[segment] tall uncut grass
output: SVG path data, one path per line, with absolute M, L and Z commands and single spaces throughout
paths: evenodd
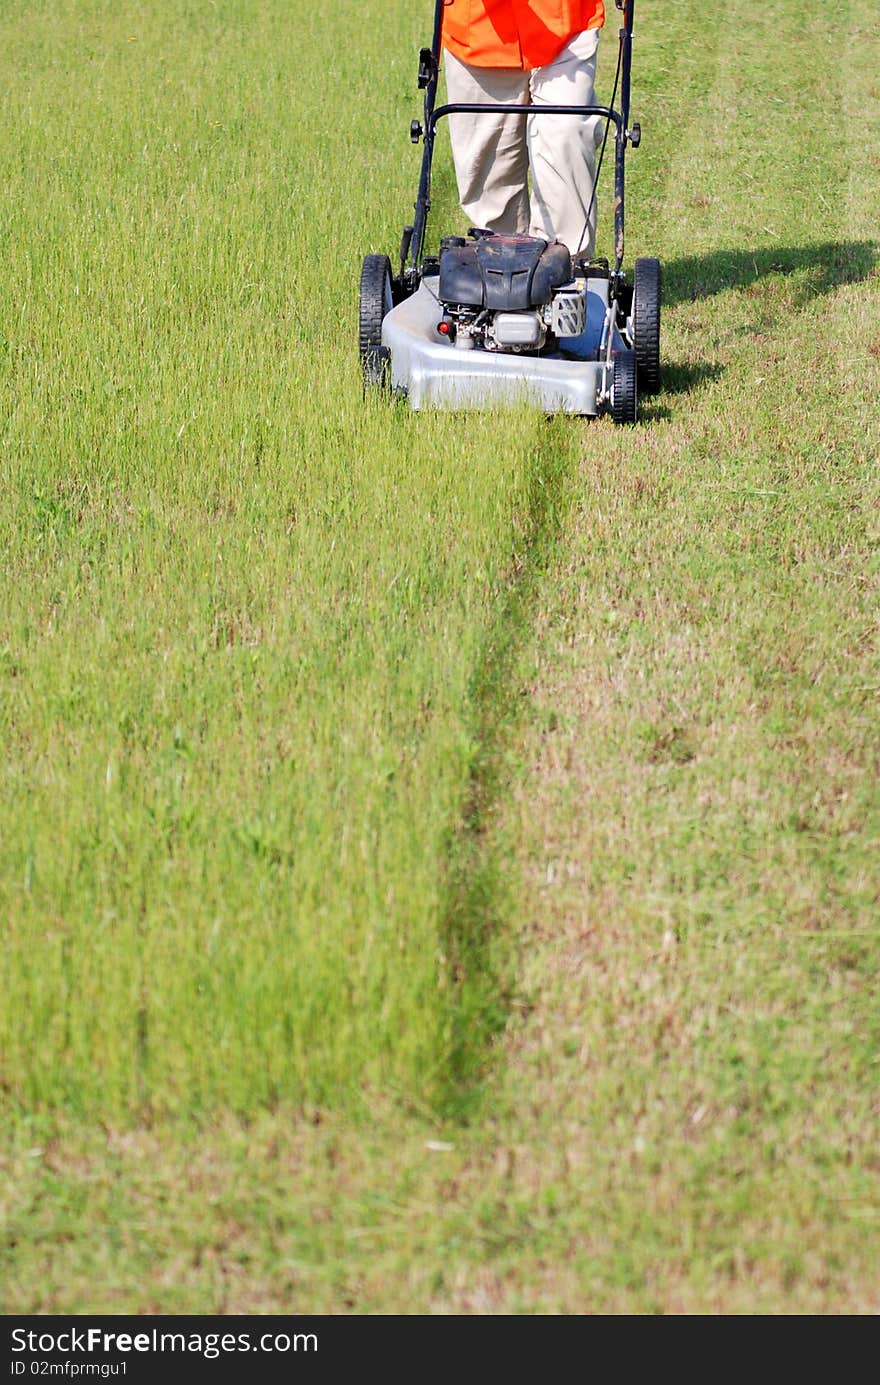
M 362 402 L 354 344 L 359 260 L 368 249 L 392 249 L 411 206 L 418 159 L 404 138 L 418 99 L 410 60 L 425 24 L 392 0 L 369 5 L 355 34 L 350 6 L 324 13 L 288 3 L 5 4 L 0 19 L 0 445 L 2 449 L 0 643 L 2 986 L 2 1083 L 10 1103 L 119 1114 L 229 1104 L 244 1110 L 282 1097 L 347 1103 L 375 1085 L 427 1102 L 478 1067 L 498 1013 L 501 977 L 485 938 L 471 937 L 460 821 L 473 794 L 481 680 L 503 625 L 509 576 L 528 554 L 547 487 L 574 445 L 568 434 L 524 413 L 444 422 Z

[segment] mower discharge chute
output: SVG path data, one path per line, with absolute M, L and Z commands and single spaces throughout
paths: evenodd
M 634 0 L 615 0 L 623 16 L 614 89 L 609 106 L 454 104 L 436 107 L 442 35 L 443 0 L 436 0 L 432 48 L 421 49 L 418 85 L 425 91 L 424 120 L 411 125 L 411 139 L 424 145 L 414 224 L 404 228 L 397 275 L 387 255 L 369 254 L 363 262 L 360 291 L 360 351 L 366 388 L 389 388 L 406 397 L 413 408 L 477 408 L 526 399 L 544 411 L 594 415 L 610 412 L 616 423 L 635 423 L 639 396 L 659 389 L 660 263 L 654 258 L 636 259 L 632 285 L 623 272 L 625 156 L 628 143 L 637 148 L 641 135 L 639 124 L 629 127 L 630 79 Z M 473 227 L 467 237 L 444 236 L 437 256 L 424 254 L 434 146 L 439 120 L 452 114 L 467 113 L 477 117 L 490 111 L 524 116 L 563 115 L 605 118 L 605 137 L 595 173 L 598 180 L 610 126 L 614 125 L 614 261 L 585 259 L 576 248 L 526 235 L 505 235 Z M 613 107 L 619 89 L 620 109 Z

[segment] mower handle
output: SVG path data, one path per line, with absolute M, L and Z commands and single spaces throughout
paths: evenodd
M 622 114 L 609 107 L 594 105 L 583 106 L 551 104 L 494 104 L 485 103 L 450 103 L 436 108 L 430 116 L 428 127 L 432 132 L 441 118 L 458 113 L 483 114 L 555 115 L 596 116 L 606 118 L 619 129 L 623 122 Z

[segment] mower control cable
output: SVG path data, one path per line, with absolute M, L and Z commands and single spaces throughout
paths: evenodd
M 604 133 L 595 171 L 590 199 L 587 210 L 584 225 L 573 259 L 577 260 L 585 237 L 588 233 L 591 217 L 596 199 L 597 189 L 607 146 L 612 120 L 610 115 L 606 117 Z M 620 82 L 622 59 L 622 45 L 618 49 L 616 72 L 611 96 L 608 108 L 613 110 Z

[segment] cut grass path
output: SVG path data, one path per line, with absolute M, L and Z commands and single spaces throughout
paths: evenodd
M 323 192 L 308 203 L 309 253 L 288 248 L 288 200 L 251 219 L 253 147 L 283 163 L 290 135 L 275 111 L 286 66 L 258 22 L 234 5 L 235 41 L 267 77 L 250 96 L 261 116 L 221 157 L 216 201 L 196 179 L 191 243 L 170 237 L 169 294 L 195 245 L 232 259 L 190 299 L 221 318 L 194 324 L 160 368 L 106 354 L 126 304 L 72 338 L 118 368 L 109 394 L 93 369 L 41 375 L 12 330 L 3 386 L 17 403 L 2 433 L 21 503 L 6 510 L 4 542 L 17 584 L 6 596 L 11 679 L 39 670 L 42 704 L 10 747 L 9 806 L 25 823 L 3 843 L 10 931 L 5 986 L 48 1007 L 102 956 L 95 904 L 161 881 L 158 938 L 132 917 L 118 1025 L 174 937 L 158 1020 L 107 1066 L 107 1097 L 85 1078 L 89 1028 L 66 1067 L 41 1011 L 6 1010 L 5 1307 L 41 1311 L 876 1311 L 878 1243 L 877 1048 L 880 483 L 880 279 L 876 270 L 880 131 L 876 5 L 828 28 L 788 0 L 753 9 L 641 0 L 635 106 L 647 133 L 631 168 L 631 253 L 659 253 L 667 268 L 666 388 L 635 432 L 524 419 L 426 421 L 362 410 L 335 339 L 351 306 L 349 244 L 315 254 Z M 377 115 L 363 137 L 388 197 L 355 201 L 364 246 L 390 244 L 411 174 Z M 313 905 L 331 940 L 286 958 L 264 926 L 285 918 L 303 878 L 284 854 L 304 814 Z M 189 389 L 188 451 L 135 435 L 120 398 L 130 377 L 157 428 Z M 99 708 L 106 705 L 114 735 L 132 740 L 129 783 L 153 786 L 131 806 L 111 774 Z M 129 281 L 132 235 L 102 244 L 110 297 Z M 260 288 L 230 301 L 228 268 L 257 244 Z M 458 942 L 457 992 L 444 999 L 435 952 L 444 937 Z M 191 1054 L 219 1007 L 231 1045 L 195 1064 Z M 32 838 L 59 857 L 48 897 L 24 847 Z M 410 110 L 410 65 L 389 73 L 386 104 Z M 322 981 L 307 1046 L 290 1042 L 316 976 Z M 262 337 L 278 311 L 302 317 L 302 348 L 289 355 L 288 327 Z M 291 758 L 308 757 L 309 775 L 279 777 L 281 722 Z M 241 331 L 242 313 L 254 329 L 215 361 L 206 343 Z M 144 634 L 130 605 L 151 612 L 165 591 L 159 633 Z M 293 20 L 297 42 L 330 52 L 331 38 Z M 34 279 L 48 342 L 72 339 L 47 322 L 49 292 Z M 336 993 L 358 938 L 357 991 Z M 4 245 L 21 255 L 21 208 L 4 227 Z M 63 920 L 74 917 L 89 948 L 72 956 Z M 406 60 L 421 27 L 388 30 Z M 297 294 L 270 268 L 294 253 Z M 247 920 L 253 951 L 214 919 Z M 325 297 L 320 275 L 332 264 L 346 287 Z M 402 957 L 375 948 L 405 926 Z M 302 416 L 284 410 L 291 378 L 299 384 Z M 132 685 L 166 651 L 172 668 Z M 110 10 L 51 6 L 64 20 Z M 306 82 L 299 117 L 322 105 Z M 80 640 L 99 656 L 93 666 L 73 656 Z M 220 937 L 224 970 L 203 962 Z M 290 726 L 288 708 L 326 720 Z M 817 85 L 838 117 L 815 111 Z M 309 656 L 293 679 L 290 646 Z M 69 498 L 72 467 L 88 493 Z M 156 212 L 154 184 L 137 227 Z M 46 446 L 46 406 L 58 423 Z

